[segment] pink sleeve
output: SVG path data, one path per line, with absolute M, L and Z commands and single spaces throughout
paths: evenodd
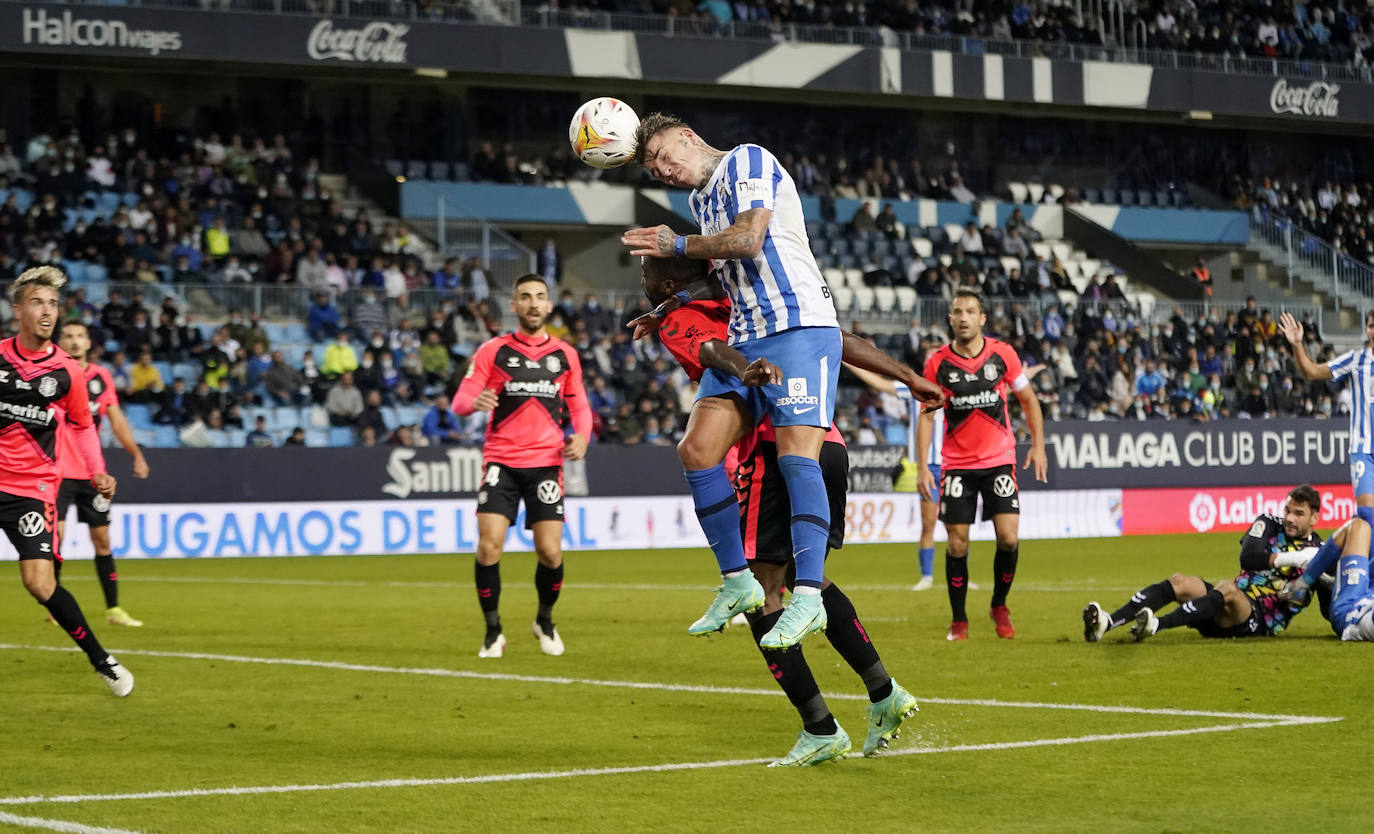
M 111 373 L 106 369 L 100 366 L 98 373 L 104 383 L 104 388 L 98 400 L 98 404 L 107 409 L 111 406 L 119 404 L 114 382 Z
M 106 466 L 100 445 L 98 432 L 93 425 L 89 424 L 83 427 L 72 425 L 67 430 L 74 432 L 73 438 L 77 449 L 89 472 L 93 474 L 106 474 Z
M 568 360 L 569 369 L 563 389 L 563 395 L 570 413 L 571 423 L 575 433 L 590 440 L 592 425 L 592 417 L 588 399 L 585 390 L 580 359 L 572 348 L 568 347 L 564 353 Z
M 485 388 L 490 375 L 494 339 L 483 344 L 474 355 L 463 380 L 455 394 L 451 406 L 452 410 L 461 417 L 473 414 L 475 400 Z

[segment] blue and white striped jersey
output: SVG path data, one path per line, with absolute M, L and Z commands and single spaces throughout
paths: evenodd
M 1350 377 L 1352 406 L 1349 445 L 1350 453 L 1374 454 L 1374 350 L 1362 348 L 1341 355 L 1327 364 L 1335 381 Z
M 731 298 L 732 312 L 727 341 L 731 344 L 746 342 L 794 328 L 810 326 L 839 327 L 834 306 L 809 245 L 800 198 L 790 175 L 770 152 L 757 145 L 745 144 L 730 150 L 702 189 L 694 190 L 690 196 L 690 209 L 703 235 L 714 235 L 731 226 L 740 212 L 763 207 L 773 211 L 762 249 L 756 258 L 716 261 L 712 264 Z

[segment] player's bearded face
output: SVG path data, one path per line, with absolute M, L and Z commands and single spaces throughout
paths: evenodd
M 971 299 L 962 299 L 957 299 L 949 314 L 949 321 L 956 337 L 962 341 L 967 341 L 975 339 L 979 336 L 986 319 L 977 302 Z
M 703 184 L 701 167 L 700 150 L 694 133 L 685 128 L 673 128 L 657 134 L 649 140 L 646 146 L 646 168 L 653 178 L 672 186 L 686 188 L 695 188 Z
M 1291 540 L 1298 540 L 1305 539 L 1311 532 L 1315 520 L 1311 508 L 1305 503 L 1297 503 L 1290 500 L 1285 503 L 1284 514 L 1284 525 L 1285 535 Z
M 522 289 L 512 303 L 512 310 L 518 317 L 522 328 L 528 332 L 534 332 L 542 328 L 552 309 L 551 301 L 542 286 L 534 282 L 530 282 L 524 286 L 531 289 Z
M 59 344 L 65 352 L 78 359 L 84 357 L 89 350 L 89 338 L 84 327 L 74 326 L 63 327 Z
M 17 315 L 20 321 L 21 331 L 31 333 L 41 341 L 50 341 L 59 316 L 59 305 L 56 291 L 50 288 L 40 286 L 27 290 L 22 301 L 18 306 Z

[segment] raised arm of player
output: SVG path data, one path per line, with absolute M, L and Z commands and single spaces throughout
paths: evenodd
M 930 407 L 944 407 L 945 401 L 943 390 L 903 363 L 897 361 L 865 339 L 845 330 L 842 335 L 843 341 L 842 359 L 845 363 L 904 383 L 916 398 Z
M 632 339 L 637 341 L 651 334 L 667 316 L 691 301 L 718 299 L 726 297 L 725 291 L 717 279 L 694 281 L 685 289 L 665 300 L 652 310 L 628 322 L 625 327 L 633 330 Z M 684 292 L 688 295 L 687 301 L 680 297 Z
M 117 401 L 106 405 L 106 413 L 110 420 L 112 432 L 121 445 L 131 456 L 133 460 L 133 473 L 136 478 L 143 479 L 148 478 L 150 470 L 145 458 L 133 435 L 132 428 Z
M 69 430 L 74 432 L 73 439 L 85 465 L 92 474 L 91 483 L 105 498 L 113 498 L 117 481 L 106 472 L 106 464 L 100 447 L 98 433 L 93 423 L 84 373 L 74 360 L 67 359 L 66 364 L 72 383 L 66 395 L 55 403 L 65 412 Z
M 469 416 L 476 410 L 489 411 L 495 407 L 497 396 L 486 388 L 491 375 L 495 345 L 495 341 L 488 341 L 478 348 L 471 360 L 463 380 L 454 396 L 451 406 L 452 410 L 460 416 Z
M 592 417 L 588 397 L 586 395 L 580 359 L 574 350 L 569 350 L 564 353 L 569 365 L 567 372 L 563 375 L 563 397 L 569 412 L 573 433 L 565 442 L 564 455 L 567 460 L 578 460 L 585 455 L 592 429 Z
M 1332 368 L 1328 364 L 1314 362 L 1308 355 L 1303 345 L 1304 327 L 1289 313 L 1285 312 L 1280 315 L 1279 329 L 1291 346 L 1296 365 L 1300 373 L 1308 380 L 1321 380 L 1332 379 L 1334 375 Z
M 755 258 L 762 250 L 772 215 L 772 208 L 752 208 L 738 213 L 731 226 L 713 235 L 685 235 L 685 257 L 722 260 Z M 633 229 L 622 234 L 622 243 L 631 247 L 631 256 L 674 257 L 677 234 L 671 227 L 661 225 L 656 227 Z

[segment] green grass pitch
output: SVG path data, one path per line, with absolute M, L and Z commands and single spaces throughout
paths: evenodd
M 572 552 L 556 618 L 568 649 L 560 659 L 543 656 L 528 629 L 535 605 L 532 555 L 504 559 L 502 609 L 509 646 L 501 661 L 476 658 L 482 631 L 468 555 L 120 562 L 123 602 L 145 628 L 103 626 L 98 586 L 89 562 L 71 563 L 64 573 L 100 637 L 137 676 L 131 698 L 115 700 L 13 577 L 0 596 L 0 831 L 309 832 L 981 831 L 1367 831 L 1373 659 L 1369 646 L 1339 643 L 1316 612 L 1305 613 L 1278 639 L 1210 642 L 1182 629 L 1133 645 L 1124 629 L 1095 646 L 1082 642 L 1079 611 L 1092 598 L 1113 609 L 1139 587 L 1181 570 L 1215 580 L 1235 575 L 1238 536 L 1228 535 L 1024 542 L 1011 604 L 1017 639 L 998 640 L 985 613 L 992 575 L 991 545 L 975 543 L 972 556 L 971 637 L 964 645 L 944 641 L 949 609 L 943 587 L 915 594 L 913 545 L 852 546 L 832 555 L 829 575 L 850 593 L 890 672 L 922 701 L 887 755 L 798 770 L 764 769 L 763 762 L 787 752 L 800 725 L 742 628 L 708 638 L 689 638 L 684 629 L 708 604 L 715 565 L 706 551 Z M 865 732 L 863 688 L 821 636 L 804 647 L 837 719 L 859 745 Z

